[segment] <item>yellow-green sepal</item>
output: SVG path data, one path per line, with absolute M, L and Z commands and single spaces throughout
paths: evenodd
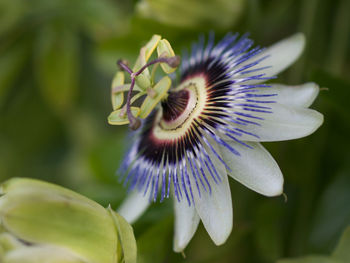
M 115 75 L 112 82 L 111 89 L 111 97 L 113 110 L 115 110 L 119 109 L 122 105 L 124 101 L 124 93 L 121 91 L 115 92 L 116 87 L 122 86 L 124 84 L 125 80 L 125 76 L 124 72 L 118 71 Z
M 108 117 L 108 123 L 112 125 L 120 125 L 129 124 L 129 122 L 128 117 L 124 108 L 122 108 L 112 112 Z M 131 107 L 131 114 L 132 112 L 133 116 L 138 117 L 140 113 L 140 108 L 138 107 Z
M 141 106 L 141 111 L 139 117 L 143 119 L 147 117 L 155 107 L 167 94 L 167 92 L 171 86 L 171 80 L 168 76 L 164 76 L 153 88 L 155 95 L 156 96 L 152 97 L 148 95 L 145 99 Z
M 117 247 L 121 249 L 121 253 L 118 253 L 118 256 L 121 256 L 120 260 L 117 261 L 119 262 L 130 263 L 136 263 L 137 259 L 137 247 L 135 238 L 132 227 L 129 224 L 123 217 L 111 209 L 110 205 L 108 208 L 107 208 L 111 215 L 113 219 L 117 229 L 118 236 L 121 246 Z
M 165 57 L 171 57 L 175 56 L 175 54 L 170 44 L 166 39 L 161 39 L 163 40 L 160 40 L 157 47 L 157 51 L 158 57 L 164 56 L 165 54 Z M 160 65 L 164 72 L 168 74 L 169 74 L 175 71 L 177 69 L 172 67 L 165 63 L 161 63 Z

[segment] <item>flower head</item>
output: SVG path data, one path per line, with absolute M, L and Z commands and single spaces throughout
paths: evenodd
M 214 38 L 211 34 L 206 44 L 202 37 L 198 43 L 193 45 L 190 56 L 184 55 L 180 67 L 181 77 L 178 85 L 171 87 L 158 105 L 145 120 L 140 131 L 135 133 L 134 142 L 126 156 L 121 170 L 125 176 L 124 181 L 133 192 L 120 208 L 120 213 L 132 222 L 145 210 L 150 201 L 162 200 L 172 195 L 175 201 L 175 228 L 174 251 L 182 251 L 193 236 L 200 220 L 217 246 L 225 242 L 232 229 L 232 209 L 231 196 L 227 174 L 254 191 L 267 196 L 275 196 L 283 193 L 283 177 L 277 163 L 259 142 L 289 140 L 306 136 L 314 132 L 323 122 L 323 115 L 308 108 L 318 94 L 318 86 L 312 82 L 297 86 L 286 86 L 278 84 L 264 84 L 296 60 L 302 52 L 305 40 L 303 35 L 297 34 L 266 49 L 253 46 L 253 41 L 246 37 L 228 33 L 219 43 L 214 44 Z

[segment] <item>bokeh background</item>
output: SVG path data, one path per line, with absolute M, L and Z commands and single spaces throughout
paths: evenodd
M 279 76 L 278 82 L 296 84 L 312 81 L 320 84 L 321 92 L 313 107 L 325 115 L 325 123 L 315 134 L 299 140 L 264 144 L 279 163 L 285 177 L 285 191 L 288 201 L 282 197 L 266 198 L 230 179 L 234 209 L 234 230 L 225 245 L 216 248 L 201 225 L 186 251 L 186 258 L 172 252 L 173 216 L 171 200 L 153 205 L 134 226 L 139 252 L 139 262 L 199 262 L 275 262 L 282 258 L 294 258 L 310 254 L 330 254 L 345 227 L 350 224 L 350 73 L 350 0 L 344 0 L 175 0 L 148 0 L 132 1 L 108 0 L 0 0 L 0 181 L 13 177 L 33 177 L 60 184 L 75 190 L 103 204 L 116 208 L 127 194 L 117 179 L 116 172 L 127 145 L 127 127 L 112 127 L 107 124 L 107 117 L 111 110 L 110 85 L 119 58 L 134 60 L 142 46 L 156 33 L 168 39 L 178 54 L 202 34 L 214 29 L 218 39 L 228 31 L 249 32 L 257 44 L 265 46 L 297 32 L 303 32 L 307 39 L 306 51 L 296 64 Z

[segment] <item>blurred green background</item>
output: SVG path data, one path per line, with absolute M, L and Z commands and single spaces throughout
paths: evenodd
M 110 84 L 118 58 L 135 59 L 141 46 L 155 33 L 167 38 L 178 54 L 196 40 L 199 34 L 214 30 L 218 39 L 228 31 L 249 32 L 257 44 L 267 46 L 298 31 L 305 33 L 307 40 L 306 50 L 296 64 L 279 76 L 278 82 L 296 84 L 311 81 L 318 83 L 322 89 L 313 107 L 325 115 L 325 123 L 315 134 L 300 140 L 265 144 L 280 165 L 285 177 L 285 191 L 289 200 L 285 203 L 283 197 L 269 198 L 259 195 L 230 179 L 234 209 L 234 230 L 225 245 L 216 248 L 201 225 L 186 251 L 186 259 L 172 252 L 173 214 L 171 201 L 153 205 L 134 226 L 139 250 L 139 262 L 202 262 L 274 262 L 281 258 L 331 253 L 345 227 L 350 224 L 350 42 L 350 0 L 215 0 L 143 0 L 137 1 L 103 0 L 0 0 L 0 181 L 13 177 L 33 177 L 60 184 L 82 193 L 104 205 L 112 204 L 115 209 L 127 193 L 118 182 L 115 174 L 127 146 L 126 141 L 127 127 L 112 127 L 107 124 L 107 117 L 111 110 L 110 95 Z

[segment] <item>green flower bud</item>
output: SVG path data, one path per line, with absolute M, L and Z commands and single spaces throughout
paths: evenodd
M 79 194 L 59 186 L 32 179 L 19 179 L 15 178 L 3 183 L 0 187 L 0 220 L 1 224 L 0 231 L 0 262 L 9 263 L 30 263 L 34 262 L 61 263 L 75 263 L 79 262 L 90 263 L 114 263 L 123 262 L 128 263 L 136 262 L 136 245 L 131 226 L 127 224 L 123 218 L 117 214 L 110 208 L 104 208 L 97 203 Z

